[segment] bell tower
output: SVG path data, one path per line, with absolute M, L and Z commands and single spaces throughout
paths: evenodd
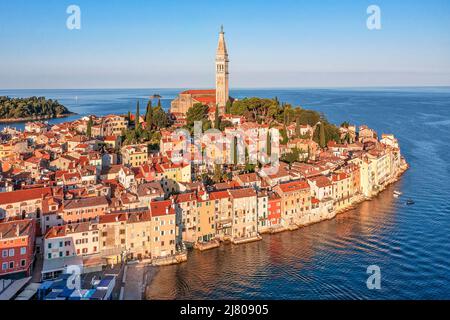
M 221 30 L 219 34 L 219 41 L 216 56 L 216 103 L 219 108 L 219 113 L 223 115 L 225 108 L 226 104 L 229 98 L 229 68 L 228 70 L 229 61 L 224 34 L 223 26 L 221 26 Z

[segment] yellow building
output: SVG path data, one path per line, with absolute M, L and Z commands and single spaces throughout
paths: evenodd
M 152 225 L 151 230 L 152 243 L 151 252 L 152 258 L 163 258 L 175 255 L 176 253 L 176 241 L 177 237 L 176 226 L 176 214 L 174 206 L 170 200 L 164 201 L 155 201 L 151 202 L 150 207 Z
M 332 178 L 333 193 L 335 209 L 338 211 L 342 209 L 351 205 L 352 196 L 351 192 L 352 188 L 352 179 L 347 173 L 341 172 L 332 174 L 331 178 Z
M 122 157 L 122 163 L 129 166 L 133 167 L 137 167 L 146 164 L 148 160 L 148 149 L 147 145 L 143 144 L 139 144 L 141 145 L 130 145 L 122 147 L 121 151 Z
M 229 190 L 232 205 L 233 215 L 232 239 L 234 243 L 239 243 L 254 239 L 260 239 L 257 227 L 258 224 L 257 219 L 257 196 L 256 191 L 252 188 L 248 188 L 244 189 L 233 189 Z
M 281 207 L 282 215 L 281 213 L 282 223 L 285 226 L 294 225 L 301 220 L 304 215 L 308 214 L 311 208 L 311 194 L 310 187 L 307 181 L 301 180 L 278 184 L 274 189 L 281 197 Z
M 199 218 L 197 230 L 197 241 L 200 243 L 208 242 L 215 237 L 215 203 L 209 199 L 209 195 L 206 193 L 200 194 L 197 203 L 198 209 L 198 216 Z

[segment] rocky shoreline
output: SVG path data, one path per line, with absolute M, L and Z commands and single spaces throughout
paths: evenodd
M 32 121 L 38 121 L 54 119 L 64 118 L 72 116 L 77 115 L 77 113 L 72 112 L 64 114 L 58 115 L 54 117 L 50 116 L 38 116 L 23 118 L 14 118 L 4 119 L 0 119 L 0 124 L 11 123 L 20 123 Z

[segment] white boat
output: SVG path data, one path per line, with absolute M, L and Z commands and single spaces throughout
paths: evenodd
M 392 195 L 396 198 L 399 198 L 399 195 L 395 193 Z
M 402 192 L 395 190 L 394 192 L 394 196 L 398 196 L 397 197 L 403 194 Z

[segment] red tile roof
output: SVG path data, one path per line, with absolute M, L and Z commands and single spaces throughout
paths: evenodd
M 172 203 L 169 199 L 165 201 L 154 201 L 150 203 L 150 210 L 152 217 L 158 216 L 162 216 L 175 214 L 175 210 L 172 207 Z
M 279 187 L 281 190 L 281 191 L 285 193 L 290 192 L 298 191 L 300 190 L 309 189 L 309 184 L 304 180 L 296 180 L 298 181 L 294 181 L 280 184 Z
M 236 198 L 243 198 L 256 196 L 256 191 L 252 188 L 246 188 L 244 189 L 235 189 L 229 190 L 231 197 Z
M 40 188 L 24 190 L 16 190 L 16 191 L 0 193 L 0 205 L 27 201 L 32 200 L 40 199 L 47 195 L 51 195 L 51 188 L 47 187 L 45 188 Z
M 214 95 L 216 94 L 216 90 L 214 89 L 208 89 L 204 90 L 187 90 L 182 92 L 181 94 L 187 94 L 196 95 L 205 94 L 210 95 Z
M 26 219 L 24 220 L 16 220 L 0 223 L 0 232 L 2 235 L 2 240 L 6 239 L 19 237 L 30 236 L 32 235 L 32 231 L 33 221 L 32 219 Z

